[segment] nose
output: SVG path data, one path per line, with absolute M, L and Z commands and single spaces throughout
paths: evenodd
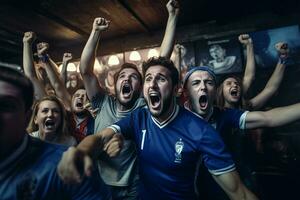
M 48 118 L 49 117 L 53 116 L 53 114 L 54 114 L 52 110 L 49 110 L 47 113 Z
M 201 81 L 200 84 L 200 89 L 202 90 L 206 90 L 207 88 L 205 83 L 203 82 L 205 81 Z
M 153 88 L 157 87 L 157 83 L 155 79 L 154 80 L 153 78 L 149 84 L 150 87 Z

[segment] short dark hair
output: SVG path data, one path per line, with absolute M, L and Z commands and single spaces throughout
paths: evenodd
M 148 69 L 152 66 L 159 65 L 164 67 L 168 69 L 171 73 L 171 79 L 174 85 L 177 85 L 179 82 L 179 73 L 173 62 L 169 59 L 164 57 L 153 57 L 147 60 L 148 61 L 143 62 L 143 75 L 145 78 L 145 74 Z
M 0 80 L 3 81 L 7 82 L 19 88 L 20 91 L 22 95 L 24 102 L 26 111 L 30 109 L 33 103 L 33 99 L 34 93 L 33 85 L 29 78 L 28 78 L 19 70 L 12 67 L 8 67 L 6 66 L 0 65 Z
M 132 63 L 124 63 L 124 65 L 123 63 L 121 67 L 114 75 L 114 84 L 116 84 L 118 77 L 121 71 L 123 71 L 125 69 L 129 68 L 134 69 L 137 73 L 139 77 L 140 81 L 140 85 L 142 85 L 143 81 L 142 75 L 141 74 L 136 65 Z

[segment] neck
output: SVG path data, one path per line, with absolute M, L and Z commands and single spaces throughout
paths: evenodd
M 120 111 L 125 111 L 130 110 L 133 106 L 135 104 L 122 105 L 118 100 L 117 103 L 117 109 Z
M 237 104 L 226 102 L 225 101 L 224 108 L 238 108 Z
M 20 146 L 23 141 L 25 133 L 24 135 L 20 135 L 20 137 L 18 138 L 12 138 L 13 141 L 6 140 L 2 140 L 0 143 L 0 161 L 1 161 L 8 157 Z
M 173 99 L 170 106 L 169 107 L 163 114 L 157 117 L 154 117 L 157 121 L 162 122 L 163 122 L 169 118 L 173 112 L 175 108 L 176 105 L 175 100 L 176 99 Z

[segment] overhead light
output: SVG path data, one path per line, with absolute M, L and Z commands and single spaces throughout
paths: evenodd
M 101 71 L 103 67 L 104 66 L 100 64 L 98 59 L 96 57 L 94 64 L 94 70 L 99 71 Z
M 148 59 L 154 57 L 158 57 L 159 55 L 158 51 L 155 49 L 150 49 L 148 52 L 148 57 L 147 55 Z
M 113 66 L 121 64 L 120 63 L 119 59 L 116 55 L 112 55 L 109 57 L 108 64 L 109 66 Z
M 70 62 L 71 63 L 68 63 L 67 67 L 67 71 L 71 72 L 76 71 L 78 71 L 76 65 L 74 63 Z M 61 65 L 63 64 L 59 65 L 59 70 L 61 73 L 62 67 L 63 65 Z
M 141 57 L 138 51 L 133 51 L 130 53 L 129 60 L 132 61 L 140 61 L 141 59 Z

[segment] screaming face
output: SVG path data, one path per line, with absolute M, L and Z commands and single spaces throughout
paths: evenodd
M 196 112 L 198 114 L 203 117 L 206 117 L 209 113 L 213 105 L 213 104 L 215 97 L 215 93 L 216 89 L 215 82 L 213 78 L 207 71 L 203 71 L 199 70 L 200 71 L 196 71 L 192 74 L 190 76 L 187 81 L 186 86 L 192 111 Z
M 131 108 L 137 99 L 140 95 L 141 83 L 140 77 L 138 73 L 135 69 L 131 68 L 125 68 L 119 73 L 118 78 L 116 83 L 115 90 L 116 96 L 119 103 L 126 108 Z
M 79 114 L 84 112 L 86 111 L 84 107 L 84 106 L 87 102 L 87 97 L 86 90 L 82 89 L 79 89 L 73 94 L 72 99 L 72 110 L 75 114 Z
M 169 69 L 159 65 L 155 65 L 148 68 L 145 74 L 145 78 L 143 90 L 144 97 L 148 106 L 150 112 L 154 117 L 160 121 L 163 121 L 168 118 L 168 117 L 173 110 L 174 106 L 174 98 L 176 94 L 176 88 L 173 84 L 171 79 Z
M 234 105 L 238 103 L 240 99 L 241 95 L 241 88 L 238 81 L 235 78 L 231 77 L 229 78 L 227 78 L 223 83 L 223 92 L 225 104 Z
M 56 102 L 48 100 L 47 100 L 40 102 L 38 109 L 37 114 L 34 120 L 34 123 L 37 124 L 39 128 L 39 132 L 47 137 L 52 137 L 56 134 L 61 123 L 61 112 L 59 106 Z

